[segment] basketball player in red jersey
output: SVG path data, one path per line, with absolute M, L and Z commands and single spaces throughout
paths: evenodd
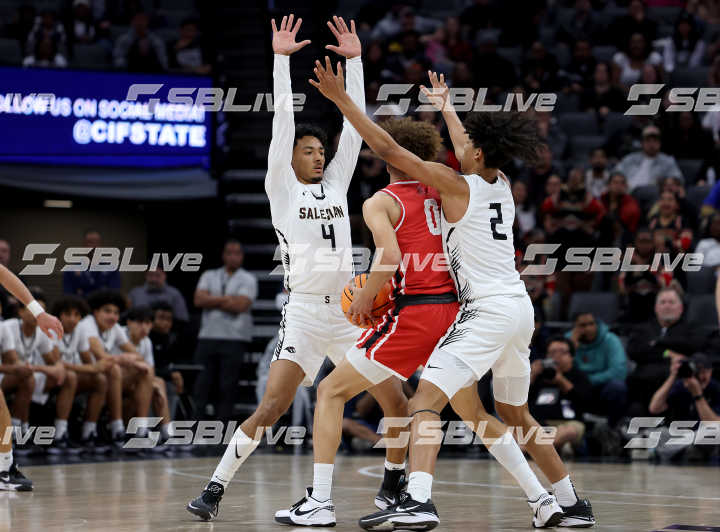
M 314 425 L 314 481 L 306 496 L 288 510 L 277 511 L 275 518 L 280 523 L 305 526 L 332 526 L 336 523 L 331 491 L 334 458 L 341 439 L 343 406 L 352 397 L 388 379 L 394 379 L 401 394 L 400 379 L 405 380 L 427 361 L 437 342 L 445 333 L 457 315 L 458 306 L 454 283 L 449 274 L 442 243 L 440 221 L 440 199 L 437 192 L 389 165 L 390 183 L 363 204 L 363 217 L 372 233 L 380 260 L 376 259 L 365 286 L 354 291 L 354 299 L 348 313 L 357 326 L 372 321 L 371 311 L 373 299 L 389 279 L 392 283 L 394 307 L 362 334 L 345 358 L 318 386 Z M 385 122 L 384 127 L 396 141 L 424 160 L 433 161 L 441 145 L 441 138 L 436 129 L 427 123 L 404 118 Z M 397 502 L 405 471 L 406 447 L 388 451 L 385 480 L 375 500 L 376 506 L 383 509 Z M 388 431 L 388 438 L 394 438 L 401 430 Z

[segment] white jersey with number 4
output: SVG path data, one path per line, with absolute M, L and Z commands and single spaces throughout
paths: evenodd
M 363 139 L 345 119 L 336 155 L 326 168 L 321 183 L 307 185 L 299 182 L 291 165 L 295 131 L 291 93 L 289 56 L 276 54 L 274 58 L 274 115 L 265 186 L 270 202 L 272 222 L 280 244 L 286 289 L 291 293 L 338 296 L 353 274 L 352 249 L 347 197 L 347 192 L 356 164 Z M 364 85 L 361 59 L 357 57 L 346 61 L 346 81 L 348 94 L 361 109 L 365 109 Z
M 442 219 L 443 246 L 450 262 L 451 274 L 455 282 L 460 301 L 470 301 L 485 297 L 503 295 L 512 296 L 528 294 L 515 265 L 515 253 L 512 230 L 515 214 L 514 202 L 509 183 L 504 176 L 499 176 L 492 184 L 475 174 L 461 176 L 467 181 L 470 191 L 468 207 L 463 217 L 455 223 L 448 222 L 443 211 Z

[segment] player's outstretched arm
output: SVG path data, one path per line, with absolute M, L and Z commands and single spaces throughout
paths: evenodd
M 319 80 L 309 80 L 324 96 L 334 102 L 343 114 L 377 155 L 391 165 L 427 185 L 432 186 L 442 194 L 455 195 L 464 195 L 467 190 L 467 182 L 463 179 L 451 168 L 443 164 L 424 161 L 409 151 L 398 145 L 390 135 L 366 116 L 351 100 L 345 90 L 343 74 L 341 64 L 337 64 L 337 75 L 333 71 L 329 59 L 326 55 L 324 66 L 317 60 L 314 71 Z
M 373 300 L 381 289 L 393 276 L 402 260 L 402 256 L 393 225 L 391 213 L 394 206 L 394 200 L 385 193 L 378 192 L 363 203 L 363 217 L 366 224 L 371 231 L 376 248 L 376 256 L 366 283 L 364 287 L 354 292 L 352 304 L 348 310 L 348 314 L 352 322 L 358 325 L 372 321 L 371 313 Z
M 338 41 L 338 45 L 327 45 L 326 48 L 346 58 L 346 65 L 347 73 L 346 88 L 349 98 L 365 113 L 365 100 L 363 70 L 361 59 L 361 42 L 357 35 L 354 20 L 350 21 L 349 29 L 342 17 L 333 16 L 333 21 L 326 22 L 329 28 Z M 347 120 L 344 120 L 341 134 L 336 152 L 325 173 L 326 180 L 336 181 L 342 185 L 344 192 L 348 189 L 355 168 L 362 143 L 362 138 Z
M 294 179 L 291 164 L 294 140 L 294 125 L 293 108 L 289 61 L 289 56 L 311 42 L 307 40 L 297 43 L 295 39 L 302 22 L 301 18 L 297 20 L 293 26 L 294 14 L 283 17 L 279 30 L 274 19 L 271 23 L 273 33 L 272 46 L 274 53 L 273 88 L 273 101 L 274 113 L 272 127 L 272 136 L 268 156 L 268 169 L 265 182 L 266 191 L 270 199 L 277 201 L 288 194 L 288 179 Z
M 59 320 L 54 316 L 44 311 L 38 302 L 34 300 L 30 292 L 21 280 L 13 273 L 4 266 L 0 264 L 0 282 L 9 292 L 32 312 L 36 319 L 37 324 L 46 335 L 51 338 L 50 331 L 54 331 L 57 338 L 62 338 L 63 334 L 63 327 Z
M 457 160 L 462 160 L 467 143 L 469 138 L 451 100 L 448 86 L 445 81 L 444 74 L 438 76 L 436 72 L 428 71 L 428 74 L 432 89 L 429 89 L 423 85 L 420 86 L 422 93 L 435 108 L 441 112 L 447 126 Z

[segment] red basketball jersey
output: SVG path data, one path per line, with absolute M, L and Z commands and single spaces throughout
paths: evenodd
M 400 295 L 423 294 L 439 294 L 455 291 L 455 285 L 449 273 L 448 263 L 443 250 L 440 216 L 441 199 L 437 191 L 416 181 L 401 181 L 390 184 L 381 191 L 393 197 L 401 205 L 402 213 L 395 227 L 396 236 L 403 259 L 393 278 L 393 298 Z

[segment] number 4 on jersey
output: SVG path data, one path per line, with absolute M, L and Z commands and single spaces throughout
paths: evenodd
M 332 251 L 336 251 L 336 245 L 334 229 L 333 224 L 326 225 L 322 224 L 321 226 L 322 230 L 322 234 L 324 239 L 328 239 L 331 241 L 331 245 Z

